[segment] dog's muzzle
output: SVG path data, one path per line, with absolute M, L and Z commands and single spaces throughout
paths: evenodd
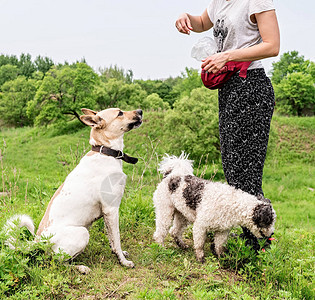
M 128 130 L 136 129 L 137 128 L 141 126 L 142 122 L 143 111 L 141 109 L 137 109 L 139 110 L 136 110 L 136 114 L 133 119 L 134 122 L 129 123 L 128 126 Z

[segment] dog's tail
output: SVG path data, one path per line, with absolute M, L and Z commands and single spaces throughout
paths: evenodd
M 8 248 L 15 249 L 16 238 L 14 237 L 14 233 L 18 228 L 25 227 L 29 230 L 32 235 L 34 235 L 35 229 L 35 227 L 33 221 L 29 216 L 25 215 L 14 215 L 14 216 L 7 220 L 6 224 L 4 225 L 3 232 L 7 238 L 5 242 L 5 244 L 10 247 Z
M 189 160 L 188 158 L 189 154 L 185 154 L 183 151 L 179 157 L 172 155 L 165 154 L 165 155 L 159 165 L 159 169 L 158 169 L 165 177 L 174 171 L 178 171 L 183 174 L 193 174 L 193 160 Z

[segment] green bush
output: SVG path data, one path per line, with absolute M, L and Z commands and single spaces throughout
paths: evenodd
M 283 78 L 279 84 L 275 85 L 275 93 L 277 101 L 277 111 L 284 114 L 289 115 L 294 115 L 298 116 L 307 115 L 314 115 L 315 105 L 315 95 L 314 78 L 309 74 L 304 74 L 301 72 L 297 72 L 289 74 L 284 78 Z
M 121 80 L 117 80 L 116 78 L 110 78 L 105 82 L 101 81 L 96 87 L 94 92 L 96 96 L 96 101 L 97 105 L 100 110 L 110 107 L 118 107 L 124 110 L 130 109 L 134 109 L 138 108 L 143 101 L 148 94 L 143 90 L 139 84 L 135 83 L 127 83 Z
M 208 160 L 215 160 L 219 158 L 220 154 L 219 147 L 218 110 L 217 91 L 211 91 L 205 88 L 197 88 L 192 91 L 190 95 L 182 98 L 175 102 L 173 110 L 169 111 L 165 118 L 166 130 L 171 139 L 169 153 L 177 155 L 182 151 L 189 153 L 191 158 L 198 160 L 202 157 L 208 156 Z
M 40 294 L 48 294 L 56 296 L 61 295 L 68 289 L 70 282 L 68 278 L 62 275 L 67 269 L 63 262 L 66 256 L 62 253 L 58 254 L 53 253 L 51 249 L 51 245 L 47 240 L 35 243 L 34 238 L 24 227 L 11 233 L 17 240 L 13 243 L 17 250 L 13 250 L 6 246 L 4 242 L 7 238 L 4 232 L 0 233 L 0 294 L 7 298 L 14 295 L 14 299 L 35 299 Z
M 0 95 L 0 113 L 2 121 L 7 125 L 12 126 L 20 127 L 24 126 L 33 125 L 33 120 L 27 116 L 27 110 L 26 112 L 27 103 L 33 99 L 35 95 L 38 84 L 36 80 L 32 79 L 28 79 L 24 76 L 20 76 L 15 79 L 11 81 L 6 81 L 2 86 L 2 92 Z
M 149 95 L 148 95 L 143 101 L 141 104 L 141 108 L 147 109 L 150 110 L 166 110 L 170 108 L 170 106 L 168 102 L 164 102 L 163 100 L 158 94 L 154 93 Z
M 277 104 L 276 107 L 277 112 L 285 115 L 306 116 L 313 116 L 315 113 L 315 89 L 314 85 L 315 79 L 315 63 L 309 60 L 305 60 L 303 55 L 299 55 L 298 51 L 285 52 L 281 57 L 279 61 L 272 64 L 273 69 L 271 73 L 272 75 L 271 79 L 275 89 L 275 95 Z

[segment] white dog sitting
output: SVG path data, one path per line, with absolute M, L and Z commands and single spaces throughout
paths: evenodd
M 135 164 L 138 160 L 123 153 L 123 134 L 140 126 L 142 122 L 142 110 L 122 111 L 117 108 L 111 108 L 98 112 L 88 109 L 81 109 L 84 114 L 80 118 L 85 124 L 91 127 L 90 142 L 92 150 L 85 155 L 77 166 L 67 177 L 64 182 L 55 193 L 50 202 L 37 231 L 36 236 L 37 241 L 41 237 L 51 237 L 54 251 L 62 250 L 73 258 L 82 252 L 88 244 L 89 238 L 88 228 L 96 220 L 103 217 L 108 233 L 111 249 L 117 256 L 121 264 L 128 267 L 134 267 L 133 262 L 126 259 L 127 252 L 122 251 L 119 230 L 119 210 L 120 202 L 124 192 L 126 177 L 122 169 L 122 160 Z M 34 226 L 31 218 L 25 215 L 16 215 L 7 221 L 4 229 L 9 236 L 15 226 L 26 226 L 34 235 Z M 10 236 L 6 242 L 12 249 L 14 240 Z M 88 268 L 82 268 L 84 273 Z
M 251 195 L 226 184 L 218 182 L 213 182 L 196 177 L 193 174 L 192 161 L 187 159 L 187 155 L 183 154 L 179 157 L 171 156 L 166 156 L 161 163 L 159 171 L 165 176 L 158 186 L 154 194 L 153 198 L 156 216 L 156 230 L 154 234 L 155 241 L 163 245 L 165 237 L 169 231 L 172 236 L 179 247 L 184 248 L 189 247 L 182 241 L 182 234 L 188 223 L 193 223 L 193 234 L 194 246 L 197 259 L 202 262 L 204 259 L 204 247 L 207 231 L 214 231 L 214 250 L 216 255 L 220 256 L 223 251 L 230 231 L 233 227 L 242 226 L 247 228 L 258 238 L 269 239 L 273 233 L 276 215 L 270 203 L 259 200 L 256 196 Z M 173 223 L 173 227 L 169 230 Z

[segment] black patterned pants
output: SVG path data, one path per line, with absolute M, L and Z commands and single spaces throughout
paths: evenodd
M 227 183 L 253 195 L 263 194 L 262 187 L 262 177 L 268 142 L 269 137 L 270 125 L 275 103 L 274 96 L 274 92 L 270 80 L 266 75 L 264 69 L 254 69 L 248 70 L 246 80 L 240 77 L 236 73 L 219 91 L 219 124 L 222 164 Z

